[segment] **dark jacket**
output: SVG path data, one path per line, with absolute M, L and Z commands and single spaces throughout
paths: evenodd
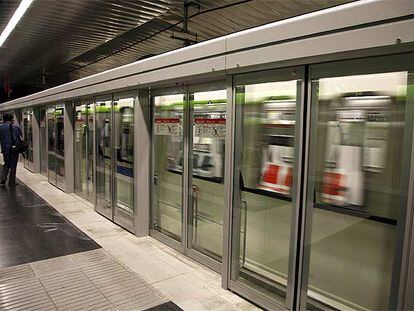
M 3 154 L 7 154 L 10 152 L 11 142 L 10 126 L 11 122 L 5 122 L 1 124 L 0 125 L 0 139 L 1 149 Z M 12 125 L 13 133 L 13 137 L 15 142 L 16 142 L 21 139 L 22 132 L 21 131 L 20 127 L 14 124 Z

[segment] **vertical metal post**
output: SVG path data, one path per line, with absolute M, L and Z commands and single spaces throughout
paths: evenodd
M 109 200 L 110 198 L 111 214 L 110 218 L 113 222 L 116 214 L 116 207 L 117 203 L 115 199 L 116 195 L 116 175 L 117 165 L 116 161 L 115 138 L 115 117 L 114 104 L 115 100 L 113 94 L 111 94 L 110 99 L 111 102 L 110 107 L 110 120 L 109 124 L 110 132 L 110 154 L 111 158 L 110 171 L 110 186 L 109 184 L 111 194 Z
M 149 236 L 150 225 L 151 197 L 151 185 L 152 181 L 151 164 L 151 127 L 150 106 L 149 89 L 139 89 L 134 104 L 134 189 L 135 233 L 138 237 Z
M 34 107 L 32 111 L 32 124 L 33 156 L 33 172 L 36 173 L 40 173 L 41 160 L 40 157 L 40 107 Z
M 234 159 L 235 155 L 234 134 L 236 116 L 235 115 L 235 95 L 233 81 L 234 81 L 233 76 L 228 76 L 226 81 L 227 87 L 226 121 L 225 161 L 225 172 L 224 176 L 225 198 L 225 208 L 223 222 L 223 252 L 222 263 L 223 267 L 222 280 L 222 286 L 224 289 L 228 289 L 229 280 L 231 276 L 232 240 L 232 217 L 233 213 L 234 175 Z
M 301 238 L 303 234 L 303 225 L 305 193 L 307 178 L 307 173 L 306 169 L 307 157 L 306 149 L 308 141 L 308 126 L 307 117 L 309 105 L 307 95 L 307 69 L 300 68 L 292 70 L 292 77 L 297 79 L 297 103 L 296 116 L 294 157 L 295 161 L 294 165 L 293 206 L 291 217 L 291 229 L 289 253 L 289 260 L 287 290 L 286 304 L 289 309 L 293 310 L 296 308 L 295 304 L 299 294 L 297 288 L 301 288 L 301 279 L 302 251 Z
M 184 144 L 183 149 L 183 164 L 182 181 L 183 185 L 182 212 L 182 240 L 183 250 L 185 254 L 187 253 L 188 241 L 188 232 L 189 212 L 190 196 L 192 193 L 190 186 L 191 177 L 190 176 L 191 171 L 190 166 L 190 161 L 189 157 L 190 153 L 190 135 L 189 131 L 190 117 L 190 103 L 188 89 L 186 86 L 183 91 L 185 95 L 183 110 L 183 140 Z
M 414 299 L 411 293 L 414 286 L 414 240 L 413 236 L 414 230 L 414 161 L 414 107 L 414 79 L 412 75 L 408 75 L 407 85 L 408 83 L 404 115 L 405 115 L 404 128 L 404 143 L 402 159 L 403 162 L 402 167 L 408 169 L 403 169 L 402 175 L 401 186 L 408 186 L 403 192 L 403 200 L 401 200 L 397 221 L 397 233 L 392 282 L 391 285 L 390 304 L 389 305 L 390 309 L 399 309 L 409 310 L 414 309 Z
M 185 245 L 185 249 L 190 248 L 193 240 L 193 219 L 194 213 L 193 206 L 194 202 L 193 183 L 193 125 L 194 103 L 194 95 L 192 91 L 191 94 L 189 89 L 187 86 L 186 90 L 186 94 L 188 106 L 187 110 L 187 124 L 184 126 L 187 130 L 187 151 L 186 156 L 188 157 L 187 178 L 187 182 L 186 187 L 188 192 L 187 207 L 187 217 L 185 223 L 185 230 L 187 233 L 187 242 Z
M 64 110 L 64 154 L 65 164 L 64 162 L 65 170 L 65 189 L 68 194 L 74 192 L 74 131 L 74 102 L 70 101 L 65 103 Z
M 316 151 L 312 144 L 316 140 L 317 130 L 316 132 L 318 110 L 314 103 L 317 99 L 317 85 L 312 84 L 309 66 L 305 70 L 304 88 L 305 87 L 303 95 L 305 107 L 304 120 L 305 124 L 303 128 L 303 132 L 304 138 L 302 146 L 304 154 L 302 161 L 303 168 L 302 169 L 303 174 L 302 179 L 302 187 L 301 192 L 303 196 L 301 202 L 301 208 L 302 216 L 299 223 L 298 242 L 297 276 L 296 279 L 295 294 L 293 304 L 293 309 L 298 310 L 306 309 L 307 303 L 307 295 L 309 272 L 311 238 L 313 203 L 313 186 L 308 179 L 314 175 Z
M 97 210 L 97 200 L 98 202 L 97 196 L 98 198 L 97 191 L 97 150 L 98 150 L 97 146 L 97 142 L 96 135 L 97 137 L 96 124 L 97 124 L 96 117 L 97 117 L 96 110 L 96 98 L 93 98 L 92 101 L 91 105 L 93 108 L 92 115 L 93 113 L 93 139 L 92 137 L 93 145 L 93 178 L 94 198 L 94 208 L 96 212 Z

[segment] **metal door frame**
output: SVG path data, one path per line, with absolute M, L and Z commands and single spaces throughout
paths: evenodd
M 55 115 L 54 117 L 55 121 L 55 139 L 56 137 L 55 146 L 55 159 L 56 159 L 55 163 L 56 183 L 56 187 L 63 191 L 65 191 L 66 185 L 66 170 L 64 166 L 65 172 L 63 178 L 63 184 L 58 183 L 58 172 L 57 174 L 58 166 L 58 160 L 62 160 L 62 159 L 58 159 L 56 149 L 57 151 L 58 146 L 57 142 L 58 136 L 58 132 L 56 113 Z M 65 102 L 62 103 L 57 103 L 54 105 L 55 111 L 56 112 L 56 109 L 63 109 L 63 127 L 65 123 L 66 107 L 66 106 Z M 59 155 L 59 157 L 63 157 L 63 162 L 64 164 L 65 162 L 65 145 L 64 147 L 64 152 L 63 156 Z M 65 141 L 65 136 L 63 139 L 64 143 Z
M 222 279 L 222 286 L 239 293 L 243 296 L 256 302 L 267 309 L 293 309 L 295 289 L 298 285 L 297 266 L 299 258 L 298 245 L 302 203 L 303 164 L 307 155 L 303 154 L 305 131 L 304 127 L 306 116 L 306 90 L 307 78 L 305 66 L 291 66 L 279 68 L 270 68 L 266 70 L 251 71 L 237 75 L 232 75 L 228 77 L 228 118 L 226 144 L 227 155 L 226 160 L 226 175 L 229 179 L 226 185 L 227 201 L 227 211 L 225 221 L 226 225 L 224 236 L 224 245 L 223 249 L 226 253 Z M 294 163 L 294 176 L 299 176 L 293 185 L 292 208 L 289 245 L 289 260 L 286 293 L 286 305 L 282 305 L 279 301 L 272 299 L 260 291 L 232 279 L 232 265 L 239 263 L 232 260 L 238 249 L 233 249 L 234 239 L 239 239 L 233 235 L 236 226 L 241 225 L 241 218 L 234 216 L 237 214 L 236 207 L 240 193 L 238 184 L 239 180 L 238 168 L 240 151 L 242 139 L 242 109 L 236 109 L 236 77 L 242 80 L 250 80 L 260 82 L 273 82 L 293 80 L 301 81 L 301 85 L 296 90 L 299 100 L 296 104 L 296 117 L 294 153 L 296 159 Z M 249 75 L 262 73 L 263 77 L 252 79 Z
M 184 245 L 187 245 L 187 235 L 184 229 L 184 219 L 188 219 L 186 209 L 187 211 L 187 200 L 184 192 L 185 178 L 185 167 L 187 163 L 185 151 L 186 147 L 185 148 L 186 141 L 184 127 L 183 128 L 183 172 L 181 176 L 182 187 L 181 200 L 181 207 L 182 211 L 181 222 L 181 241 L 178 241 L 164 234 L 157 230 L 153 229 L 153 223 L 152 223 L 155 206 L 154 173 L 155 166 L 154 164 L 155 160 L 154 130 L 153 126 L 154 118 L 154 97 L 159 96 L 184 94 L 184 102 L 187 102 L 187 88 L 186 84 L 181 84 L 174 87 L 150 89 L 149 93 L 151 129 L 150 141 L 151 147 L 151 160 L 150 193 L 150 235 L 165 244 L 180 252 L 185 254 L 185 249 Z M 183 106 L 183 125 L 185 121 L 186 109 L 187 104 Z
M 124 98 L 127 96 L 133 97 L 133 108 L 135 112 L 136 107 L 137 89 L 127 91 L 100 95 L 93 98 L 91 105 L 93 105 L 93 155 L 94 163 L 93 167 L 94 191 L 94 201 L 95 211 L 107 218 L 113 222 L 131 232 L 135 232 L 135 217 L 136 213 L 135 208 L 135 197 L 133 192 L 134 211 L 131 224 L 122 218 L 117 216 L 117 209 L 118 207 L 115 199 L 116 197 L 116 151 L 114 143 L 116 134 L 114 130 L 115 117 L 114 106 L 115 100 Z M 110 101 L 110 114 L 109 118 L 110 124 L 110 157 L 111 155 L 110 164 L 110 169 L 111 175 L 109 180 L 110 188 L 110 209 L 106 212 L 99 208 L 98 204 L 97 185 L 97 151 L 98 145 L 97 136 L 98 134 L 96 130 L 97 124 L 97 114 L 96 103 L 99 101 Z M 134 127 L 135 125 L 135 113 L 133 117 Z M 135 170 L 135 156 L 133 167 Z M 88 196 L 90 192 L 88 188 Z
M 166 88 L 161 88 L 150 91 L 151 113 L 151 124 L 153 124 L 154 116 L 154 108 L 153 97 L 158 96 L 176 94 L 183 94 L 185 104 L 183 108 L 183 161 L 182 184 L 182 210 L 181 233 L 181 243 L 152 228 L 152 222 L 150 225 L 150 234 L 155 238 L 184 254 L 217 272 L 221 273 L 223 266 L 225 252 L 223 249 L 222 262 L 220 262 L 215 259 L 192 248 L 191 247 L 191 237 L 194 229 L 192 223 L 193 202 L 192 189 L 192 167 L 193 127 L 194 109 L 190 104 L 194 92 L 212 90 L 227 89 L 226 79 L 221 79 L 217 78 L 211 81 L 191 84 L 184 82 L 181 86 Z M 151 215 L 154 208 L 154 194 L 153 185 L 154 167 L 154 143 L 153 145 L 154 134 L 152 129 L 151 134 L 151 156 L 152 160 L 151 179 Z M 225 233 L 225 215 L 226 203 L 223 213 L 223 237 Z M 226 188 L 226 181 L 223 185 L 224 191 Z M 226 179 L 226 174 L 223 178 Z
M 89 116 L 92 115 L 94 120 L 94 114 L 89 110 L 93 104 L 93 98 L 82 98 L 80 99 L 74 100 L 74 108 L 75 114 L 74 116 L 73 127 L 75 127 L 76 119 L 76 107 L 79 106 L 85 105 L 86 117 L 84 124 L 86 126 L 85 141 L 84 151 L 85 153 L 85 166 L 86 182 L 85 180 L 86 187 L 84 192 L 80 189 L 76 189 L 75 185 L 74 191 L 75 193 L 88 201 L 94 204 L 95 202 L 95 198 L 94 194 L 93 187 L 90 190 L 89 175 L 90 171 L 89 149 L 90 139 L 94 139 L 89 137 L 89 133 L 90 129 L 89 124 Z M 75 141 L 76 135 L 73 135 L 73 143 L 75 146 Z M 74 157 L 76 152 L 75 148 L 73 147 Z M 92 151 L 94 154 L 94 147 L 92 144 Z M 94 128 L 92 128 L 93 133 L 92 136 L 94 136 Z M 74 170 L 76 170 L 76 163 L 74 166 Z M 93 122 L 91 127 L 94 127 L 94 122 Z
M 46 123 L 47 149 L 47 164 L 48 162 L 47 170 L 47 174 L 48 182 L 57 187 L 56 165 L 56 115 L 55 117 L 56 104 L 51 104 L 46 106 Z M 53 130 L 55 134 L 55 144 L 53 152 L 54 153 L 55 163 L 54 167 L 55 166 L 53 171 L 55 172 L 55 178 L 54 182 L 52 177 L 51 179 L 50 172 L 49 159 L 50 155 L 49 142 L 49 125 L 48 110 L 53 108 L 54 110 L 53 116 L 54 124 L 54 128 Z
M 113 131 L 112 127 L 113 117 L 113 102 L 114 98 L 112 93 L 108 94 L 104 94 L 93 97 L 93 103 L 94 109 L 93 113 L 94 119 L 93 125 L 94 123 L 94 140 L 93 138 L 94 146 L 94 185 L 93 185 L 95 192 L 94 196 L 95 198 L 94 207 L 95 211 L 112 221 L 114 213 L 113 208 L 113 196 L 114 198 L 113 190 L 113 168 L 114 164 L 113 151 Z M 100 208 L 98 204 L 97 179 L 97 153 L 98 146 L 97 135 L 97 101 L 111 101 L 110 110 L 110 144 L 109 149 L 111 157 L 110 169 L 111 175 L 109 180 L 110 192 L 110 196 L 111 202 L 109 202 L 111 206 L 110 211 L 105 211 L 101 206 Z
M 135 127 L 135 115 L 136 103 L 138 95 L 138 89 L 126 91 L 114 93 L 112 94 L 111 115 L 112 130 L 111 134 L 112 144 L 112 157 L 113 161 L 112 182 L 112 221 L 117 224 L 131 232 L 135 232 L 135 218 L 136 214 L 135 201 L 135 190 L 132 194 L 133 210 L 132 219 L 130 223 L 122 217 L 119 217 L 117 211 L 118 207 L 116 197 L 117 199 L 117 188 L 116 177 L 117 171 L 116 162 L 117 156 L 115 146 L 114 144 L 115 140 L 115 135 L 120 133 L 115 133 L 115 130 L 113 130 L 115 124 L 115 120 L 114 101 L 125 98 L 133 98 L 133 123 Z M 134 157 L 133 166 L 134 176 L 136 175 L 135 168 L 135 155 Z M 133 185 L 135 188 L 135 176 L 133 178 Z M 135 130 L 133 133 L 135 143 Z M 135 144 L 134 147 L 135 150 Z
M 187 159 L 187 167 L 186 180 L 187 184 L 182 186 L 187 189 L 187 209 L 186 228 L 187 240 L 185 245 L 184 254 L 221 274 L 223 265 L 225 252 L 222 250 L 222 260 L 221 262 L 191 247 L 191 243 L 194 230 L 193 223 L 193 163 L 193 142 L 194 120 L 194 107 L 190 104 L 193 99 L 194 101 L 194 93 L 199 92 L 204 92 L 220 90 L 227 90 L 227 79 L 217 78 L 210 81 L 192 84 L 188 84 L 186 88 L 187 109 L 186 118 L 183 122 L 187 121 L 185 128 L 185 132 L 187 137 L 187 150 L 185 156 Z M 224 173 L 223 180 L 223 197 L 224 201 L 223 216 L 223 237 L 224 235 L 224 227 L 226 204 L 225 205 L 226 197 L 226 176 Z M 227 111 L 228 101 L 226 104 L 226 119 L 227 117 Z M 225 164 L 225 159 L 223 159 L 223 163 Z
M 30 108 L 24 108 L 21 110 L 22 116 L 23 141 L 24 140 L 25 140 L 29 147 L 26 153 L 26 158 L 24 158 L 22 154 L 23 159 L 22 161 L 24 165 L 24 168 L 28 170 L 33 173 L 34 171 L 34 162 L 33 156 L 34 156 L 33 135 L 33 126 L 32 121 L 33 123 L 34 114 L 33 107 L 28 107 Z M 32 159 L 33 161 L 30 161 L 29 158 L 30 143 L 27 138 L 28 134 L 29 123 L 30 121 L 30 126 L 32 129 L 32 139 L 31 143 Z
M 381 56 L 367 56 L 354 59 L 335 60 L 324 63 L 317 63 L 310 65 L 307 91 L 308 109 L 307 117 L 308 127 L 306 147 L 307 159 L 305 173 L 308 177 L 315 170 L 315 144 L 316 130 L 314 125 L 317 112 L 313 107 L 315 92 L 310 82 L 315 78 L 346 76 L 350 74 L 355 75 L 365 75 L 401 71 L 414 72 L 414 67 L 411 60 L 414 53 L 403 53 L 401 54 L 392 54 Z M 406 274 L 408 270 L 410 247 L 410 237 L 409 233 L 413 228 L 413 204 L 412 197 L 414 173 L 414 154 L 410 154 L 412 151 L 414 140 L 413 124 L 408 124 L 404 130 L 404 140 L 403 145 L 404 153 L 403 157 L 404 163 L 410 166 L 410 172 L 405 172 L 402 166 L 401 184 L 402 192 L 398 220 L 402 220 L 402 225 L 396 226 L 396 242 L 393 256 L 394 260 L 389 301 L 389 309 L 401 309 L 404 303 L 405 286 L 409 278 Z M 309 268 L 310 248 L 313 202 L 311 191 L 312 185 L 312 179 L 304 179 L 304 190 L 303 211 L 304 215 L 300 246 L 301 255 L 299 269 L 300 282 L 297 288 L 297 297 L 295 308 L 301 309 L 307 307 L 308 297 L 307 298 Z M 346 68 L 346 64 L 358 65 L 350 69 Z M 407 100 L 414 100 L 407 96 Z M 407 86 L 410 80 L 408 75 Z M 406 134 L 411 135 L 407 139 Z
M 39 109 L 39 136 L 41 136 L 41 129 L 42 127 L 40 125 L 42 121 L 41 116 L 42 118 L 42 110 L 44 110 L 45 125 L 44 126 L 45 131 L 43 139 L 46 141 L 44 141 L 46 148 L 46 157 L 45 161 L 46 165 L 46 174 L 42 173 L 42 164 L 40 164 L 40 174 L 46 177 L 48 177 L 48 141 L 47 122 L 47 107 L 49 106 L 40 106 Z M 39 149 L 40 156 L 40 160 L 42 163 L 42 156 L 43 152 L 41 146 Z M 40 138 L 39 140 L 39 144 L 41 142 Z

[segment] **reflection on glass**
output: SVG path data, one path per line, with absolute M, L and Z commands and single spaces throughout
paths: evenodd
M 48 179 L 51 183 L 56 185 L 56 142 L 55 119 L 55 107 L 49 107 L 47 110 L 47 121 L 48 143 Z
M 26 110 L 23 114 L 23 139 L 28 145 L 26 156 L 27 156 L 26 161 L 25 161 L 27 165 L 26 165 L 29 169 L 33 169 L 33 132 L 32 128 L 33 116 L 33 112 L 30 108 L 29 110 Z
M 114 148 L 116 153 L 115 182 L 115 201 L 117 208 L 117 215 L 123 217 L 129 218 L 130 221 L 133 221 L 131 217 L 134 211 L 134 171 L 133 167 L 134 161 L 134 100 L 133 96 L 128 98 L 122 98 L 114 101 Z
M 41 174 L 46 175 L 48 170 L 47 165 L 47 158 L 48 154 L 47 149 L 47 145 L 46 118 L 46 109 L 42 107 L 41 109 L 40 107 L 40 131 L 39 135 L 40 135 L 39 139 L 40 145 L 40 156 L 41 160 L 40 165 L 40 170 Z
M 315 173 L 311 178 L 314 198 L 309 273 L 309 285 L 308 296 L 338 309 L 368 309 L 372 310 L 389 309 L 389 304 L 397 225 L 397 215 L 402 199 L 404 189 L 401 181 L 404 132 L 407 77 L 407 72 L 393 72 L 389 73 L 361 75 L 314 79 L 312 85 L 313 105 L 317 112 L 316 120 L 317 124 L 315 139 L 312 143 L 316 152 Z
M 56 165 L 57 183 L 59 187 L 63 187 L 65 183 L 65 175 L 64 152 L 64 106 L 57 106 L 55 110 L 55 114 L 56 136 Z
M 278 300 L 284 301 L 286 297 L 286 290 L 288 274 L 289 248 L 291 232 L 292 196 L 296 113 L 297 91 L 300 86 L 300 81 L 296 80 L 236 85 L 236 109 L 240 111 L 242 124 L 240 129 L 242 138 L 236 145 L 242 144 L 241 151 L 238 174 L 240 191 L 240 201 L 235 204 L 240 226 L 233 234 L 240 239 L 233 241 L 233 249 L 238 251 L 233 256 L 232 278 L 253 287 Z
M 24 160 L 25 164 L 25 168 L 26 167 L 30 169 L 33 169 L 33 140 L 32 129 L 33 115 L 33 111 L 30 109 L 23 111 L 23 140 L 28 144 L 28 148 L 25 154 L 26 155 L 26 159 Z
M 96 128 L 95 127 L 96 139 L 96 196 L 98 209 L 105 213 L 108 217 L 112 217 L 112 201 L 111 197 L 112 185 L 111 180 L 112 176 L 111 163 L 112 159 L 111 152 L 111 137 L 112 133 L 111 124 L 111 115 L 112 101 L 110 100 L 98 101 L 95 104 Z
M 192 198 L 193 208 L 192 207 L 193 228 L 191 246 L 199 251 L 220 261 L 222 256 L 223 226 L 224 206 L 225 202 L 224 195 L 224 169 L 226 114 L 226 98 L 227 94 L 226 90 L 215 90 L 217 91 L 197 92 L 192 94 L 193 116 L 193 150 L 192 154 L 193 172 Z
M 183 158 L 183 108 L 185 99 L 184 94 L 179 94 L 175 95 L 170 95 L 156 96 L 153 98 L 154 110 L 153 155 L 154 163 L 154 195 L 152 221 L 153 228 L 179 241 L 181 240 L 182 206 L 182 180 Z
M 75 110 L 74 138 L 75 146 L 75 191 L 82 196 L 92 201 L 93 199 L 93 112 L 92 105 L 87 101 L 77 103 Z

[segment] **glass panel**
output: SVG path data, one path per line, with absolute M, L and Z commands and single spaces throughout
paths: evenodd
M 294 204 L 294 194 L 295 139 L 297 119 L 296 106 L 300 102 L 299 93 L 301 81 L 294 78 L 293 72 L 289 71 L 286 80 L 277 72 L 272 74 L 260 74 L 241 76 L 240 80 L 249 82 L 236 82 L 236 114 L 240 119 L 235 137 L 241 137 L 236 143 L 237 168 L 234 175 L 237 179 L 236 186 L 240 189 L 236 194 L 234 205 L 235 209 L 234 219 L 237 224 L 233 228 L 233 243 L 232 278 L 285 304 L 288 278 L 289 252 L 291 233 L 291 221 Z
M 47 121 L 48 143 L 48 179 L 51 183 L 56 185 L 56 152 L 55 154 L 56 146 L 56 142 L 55 119 L 55 107 L 49 107 L 47 110 Z
M 192 160 L 193 166 L 192 170 L 193 174 L 192 185 L 192 230 L 191 247 L 217 260 L 221 261 L 223 240 L 223 221 L 225 200 L 224 195 L 224 167 L 225 145 L 226 109 L 227 93 L 226 89 L 201 92 L 196 92 L 190 95 L 192 99 L 193 115 L 193 145 Z
M 65 153 L 64 146 L 64 111 L 65 109 L 63 105 L 61 106 L 57 106 L 55 110 L 56 130 L 56 157 L 57 161 L 56 165 L 57 185 L 63 188 L 65 187 L 65 178 L 64 151 Z
M 23 128 L 22 126 L 23 131 L 22 136 L 23 134 L 23 139 L 28 145 L 29 143 L 28 139 L 29 121 L 29 111 L 27 110 L 23 110 Z M 28 168 L 28 163 L 29 147 L 25 154 L 24 160 L 23 160 L 25 168 Z
M 96 122 L 96 187 L 97 209 L 108 217 L 112 218 L 112 171 L 112 150 L 111 137 L 112 133 L 111 124 L 112 100 L 97 100 L 95 104 Z
M 87 105 L 78 102 L 75 107 L 74 141 L 75 147 L 74 145 L 75 167 L 75 192 L 79 194 L 84 197 L 88 197 L 87 180 L 87 161 L 89 160 L 87 154 L 87 149 L 88 125 L 88 109 Z
M 47 145 L 46 118 L 46 109 L 42 107 L 41 109 L 40 107 L 40 131 L 39 135 L 40 135 L 39 139 L 40 143 L 40 157 L 41 161 L 40 166 L 40 170 L 41 174 L 46 175 L 47 175 L 47 169 L 48 171 L 47 164 L 47 156 L 48 154 L 47 149 Z
M 153 97 L 154 111 L 153 156 L 154 166 L 154 186 L 153 190 L 154 199 L 153 203 L 152 224 L 153 229 L 157 230 L 179 241 L 181 240 L 182 212 L 182 180 L 183 158 L 183 109 L 185 101 L 185 94 L 177 94 L 175 95 L 167 95 L 157 96 Z
M 95 175 L 94 168 L 94 150 L 95 152 L 94 143 L 94 106 L 92 100 L 88 100 L 86 104 L 87 118 L 87 138 L 86 140 L 87 144 L 86 148 L 87 168 L 87 180 L 88 200 L 95 203 L 94 173 Z
M 33 156 L 33 119 L 34 115 L 33 114 L 33 110 L 28 110 L 27 113 L 27 136 L 25 141 L 27 142 L 28 146 L 27 154 L 28 168 L 32 170 L 34 169 Z
M 128 97 L 115 100 L 114 103 L 114 146 L 116 159 L 115 168 L 115 192 L 116 216 L 120 217 L 133 225 L 134 201 L 134 117 L 134 97 Z
M 411 130 L 407 130 L 412 123 L 412 112 L 407 104 L 407 89 L 409 74 L 405 71 L 337 76 L 337 73 L 321 78 L 317 76 L 312 79 L 312 100 L 314 129 L 311 147 L 315 155 L 313 163 L 314 171 L 310 176 L 310 197 L 313 201 L 308 290 L 308 296 L 325 304 L 337 309 L 380 310 L 391 309 L 390 298 L 394 259 L 398 257 L 397 230 L 404 224 L 398 220 L 398 214 L 404 208 L 406 185 L 401 176 L 411 170 L 403 159 L 412 144 L 404 146 L 404 139 L 410 136 Z M 361 69 L 360 63 L 334 67 L 344 71 L 350 68 Z

